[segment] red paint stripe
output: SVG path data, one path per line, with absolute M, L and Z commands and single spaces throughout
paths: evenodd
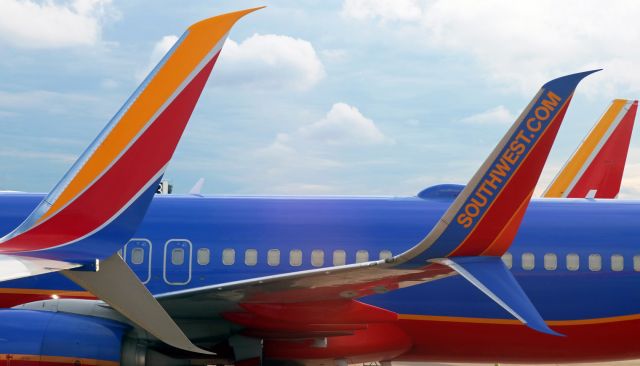
M 170 159 L 195 106 L 200 94 L 217 59 L 217 54 L 168 107 L 111 169 L 83 194 L 60 212 L 38 226 L 22 234 L 11 239 L 0 246 L 0 252 L 26 251 L 44 249 L 60 245 L 77 239 L 91 232 L 107 221 L 131 199 Z
M 567 197 L 572 198 L 582 198 L 587 197 L 588 193 L 593 189 L 597 190 L 595 198 L 615 198 L 619 193 L 626 160 L 635 117 L 637 108 L 637 102 L 634 102 L 614 131 L 575 185 Z
M 561 326 L 553 325 L 555 330 L 567 336 L 563 337 L 551 336 L 537 332 L 521 324 L 495 324 L 401 319 L 398 324 L 400 328 L 410 336 L 413 342 L 413 346 L 410 351 L 395 359 L 399 361 L 465 362 L 514 363 L 563 363 L 608 361 L 640 358 L 640 348 L 637 341 L 637 334 L 640 329 L 640 320 L 582 325 Z
M 465 239 L 461 245 L 452 252 L 449 256 L 472 256 L 484 252 L 490 244 L 494 242 L 504 227 L 510 220 L 518 228 L 522 217 L 518 218 L 516 223 L 512 218 L 522 203 L 534 189 L 547 158 L 567 109 L 571 100 L 570 96 L 542 136 L 516 171 L 495 201 L 469 236 Z M 492 247 L 490 255 L 503 255 L 510 245 L 511 241 Z

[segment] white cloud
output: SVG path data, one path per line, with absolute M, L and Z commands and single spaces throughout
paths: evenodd
M 111 5 L 111 0 L 76 0 L 61 2 L 48 1 L 38 2 L 31 0 L 3 0 L 0 5 L 0 42 L 6 43 L 19 48 L 44 49 L 95 45 L 100 40 L 102 24 L 108 18 L 117 16 L 116 12 Z
M 269 90 L 276 88 L 290 88 L 296 90 L 308 90 L 319 82 L 325 75 L 324 67 L 311 43 L 307 41 L 286 36 L 270 34 L 265 35 L 255 34 L 240 43 L 227 39 L 222 52 L 223 66 L 216 68 L 214 86 L 226 85 L 257 87 Z M 169 35 L 164 37 L 155 44 L 147 66 L 134 74 L 137 80 L 141 81 L 147 76 L 178 39 L 177 35 Z
M 420 19 L 422 15 L 422 8 L 419 0 L 347 0 L 343 3 L 342 14 L 344 17 L 362 20 L 375 19 L 379 19 L 384 22 L 387 21 L 415 21 Z
M 297 136 L 308 140 L 317 141 L 331 145 L 358 144 L 375 144 L 392 142 L 392 140 L 386 137 L 377 127 L 372 120 L 364 116 L 357 108 L 344 103 L 335 103 L 325 117 L 307 126 L 303 126 L 296 133 Z
M 139 71 L 135 74 L 137 80 L 142 81 L 154 68 L 158 64 L 162 58 L 173 46 L 179 38 L 175 35 L 168 35 L 156 42 L 150 56 L 149 62 L 145 68 Z
M 215 74 L 217 84 L 224 83 L 269 89 L 289 88 L 297 90 L 309 90 L 325 77 L 324 67 L 311 43 L 305 40 L 282 35 L 268 34 L 256 34 L 239 43 L 228 39 L 221 54 L 224 61 L 224 67 L 220 67 Z
M 250 159 L 264 170 L 260 172 L 252 171 L 252 176 L 260 176 L 263 188 L 270 192 L 290 194 L 328 194 L 341 192 L 338 185 L 332 183 L 330 177 L 340 172 L 364 154 L 369 158 L 365 151 L 366 147 L 392 144 L 393 140 L 385 136 L 371 120 L 363 115 L 358 109 L 345 103 L 335 103 L 323 117 L 314 122 L 302 126 L 291 132 L 278 134 L 271 144 L 252 153 Z M 362 159 L 355 164 L 363 164 Z M 317 184 L 320 180 L 324 184 Z
M 389 17 L 389 3 L 374 1 L 366 2 L 366 16 L 354 11 L 346 11 L 347 7 L 362 1 L 345 0 L 343 13 L 355 19 L 395 20 L 410 23 L 412 27 L 398 27 L 400 32 L 413 32 L 406 38 L 411 42 L 419 41 L 434 49 L 470 56 L 489 79 L 502 87 L 529 94 L 547 80 L 560 75 L 603 67 L 605 72 L 590 78 L 580 90 L 593 94 L 630 93 L 640 91 L 640 75 L 636 71 L 640 65 L 640 48 L 632 46 L 640 36 L 637 20 L 640 16 L 640 3 L 630 0 L 610 2 L 603 7 L 602 2 L 594 0 L 583 1 L 579 0 L 561 1 L 545 0 L 525 2 L 519 1 L 490 0 L 479 2 L 471 0 L 452 0 L 416 1 L 411 4 L 420 8 L 420 17 Z M 406 4 L 396 6 L 404 10 Z
M 516 116 L 511 113 L 505 106 L 501 105 L 490 109 L 461 119 L 460 122 L 472 124 L 506 124 L 514 122 Z

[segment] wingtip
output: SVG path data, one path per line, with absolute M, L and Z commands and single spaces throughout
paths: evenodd
M 567 75 L 559 77 L 548 82 L 544 84 L 543 89 L 549 89 L 558 90 L 562 92 L 567 92 L 572 93 L 577 86 L 580 81 L 586 77 L 592 74 L 602 70 L 603 69 L 595 69 L 582 72 Z
M 566 335 L 561 333 L 559 333 L 550 328 L 547 324 L 543 322 L 542 324 L 538 324 L 534 325 L 527 323 L 524 324 L 536 331 L 542 333 L 559 337 L 566 337 Z
M 219 25 L 224 26 L 230 28 L 240 19 L 246 15 L 251 13 L 262 9 L 267 6 L 261 6 L 223 14 L 208 18 L 195 23 L 190 26 L 188 30 L 194 30 L 199 28 L 204 27 L 215 25 Z

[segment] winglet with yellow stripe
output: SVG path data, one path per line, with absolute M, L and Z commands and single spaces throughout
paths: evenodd
M 638 104 L 638 100 L 615 99 L 611 104 L 555 178 L 546 190 L 543 196 L 547 198 L 616 198 L 619 192 Z
M 0 254 L 28 256 L 69 262 L 84 263 L 107 257 L 114 253 L 131 237 L 145 213 L 158 184 L 174 151 L 204 86 L 219 56 L 222 47 L 233 25 L 243 16 L 259 8 L 255 8 L 217 16 L 194 24 L 186 31 L 62 179 L 21 225 L 0 240 Z

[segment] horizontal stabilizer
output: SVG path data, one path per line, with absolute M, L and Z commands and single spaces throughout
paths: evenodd
M 444 259 L 434 259 L 433 262 L 445 265 L 454 270 L 516 318 L 531 328 L 539 332 L 559 336 L 563 336 L 548 327 L 515 278 L 507 268 L 499 257 L 459 257 Z

